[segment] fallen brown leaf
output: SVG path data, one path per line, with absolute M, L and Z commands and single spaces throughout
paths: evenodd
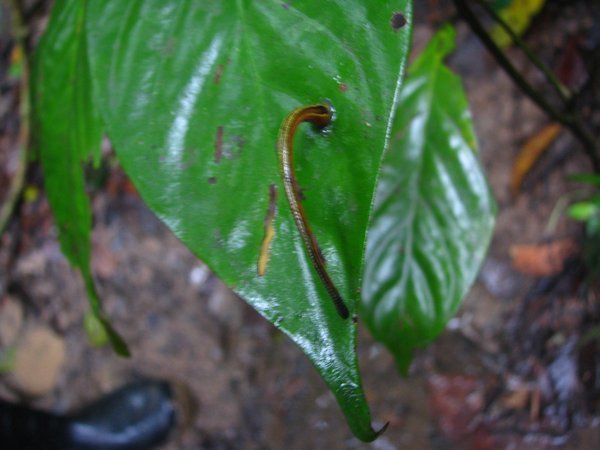
M 543 128 L 537 133 L 527 140 L 522 147 L 512 168 L 511 187 L 511 192 L 514 199 L 519 194 L 521 186 L 525 177 L 531 170 L 534 165 L 555 140 L 562 128 L 559 123 L 551 123 Z
M 564 268 L 567 260 L 578 252 L 579 248 L 577 244 L 571 239 L 565 239 L 546 244 L 522 245 L 512 245 L 509 250 L 512 261 L 512 266 L 518 271 L 525 274 L 539 277 L 550 276 L 560 273 Z
M 430 405 L 434 416 L 442 433 L 452 440 L 459 441 L 470 434 L 473 422 L 483 409 L 485 405 L 484 388 L 483 383 L 476 377 L 461 375 L 448 376 L 444 375 L 433 375 L 428 380 L 427 384 L 430 397 Z

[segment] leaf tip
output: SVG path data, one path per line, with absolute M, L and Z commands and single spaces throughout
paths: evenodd
M 379 430 L 375 432 L 375 438 L 376 438 L 383 434 L 387 429 L 390 423 L 388 420 Z
M 131 353 L 126 342 L 125 341 L 112 326 L 106 318 L 98 316 L 99 319 L 104 327 L 111 345 L 113 349 L 119 356 L 128 358 L 131 357 Z
M 371 425 L 369 432 L 366 436 L 360 436 L 359 438 L 364 442 L 372 442 L 382 435 L 387 429 L 389 425 L 390 422 L 388 420 L 379 430 L 375 430 Z

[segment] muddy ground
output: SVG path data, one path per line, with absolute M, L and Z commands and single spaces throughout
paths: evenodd
M 27 174 L 27 194 L 1 239 L 0 256 L 0 315 L 9 334 L 1 339 L 18 341 L 35 329 L 48 328 L 56 338 L 55 378 L 49 369 L 45 386 L 29 386 L 40 395 L 24 395 L 24 381 L 15 373 L 0 377 L 0 396 L 57 412 L 72 410 L 140 375 L 161 378 L 188 385 L 196 407 L 190 423 L 174 434 L 164 449 L 452 449 L 545 448 L 594 449 L 600 440 L 596 372 L 600 366 L 598 344 L 578 346 L 582 333 L 598 320 L 598 293 L 580 289 L 580 261 L 575 257 L 557 277 L 535 278 L 516 271 L 511 263 L 509 249 L 513 244 L 541 243 L 569 237 L 580 243 L 582 228 L 561 216 L 554 231 L 547 233 L 548 220 L 559 199 L 577 186 L 564 180 L 569 173 L 590 171 L 590 165 L 569 133 L 564 131 L 528 178 L 524 191 L 516 200 L 509 192 L 510 172 L 520 145 L 550 121 L 508 79 L 462 22 L 458 22 L 459 48 L 448 62 L 463 77 L 481 146 L 482 160 L 500 210 L 488 260 L 455 320 L 434 344 L 418 352 L 408 377 L 400 377 L 389 354 L 360 326 L 359 353 L 365 389 L 376 425 L 391 422 L 387 432 L 373 444 L 362 444 L 352 436 L 332 395 L 304 355 L 281 333 L 231 292 L 149 211 L 114 163 L 107 163 L 106 178 L 94 192 L 93 268 L 107 312 L 134 352 L 132 359 L 121 359 L 108 349 L 91 349 L 80 324 L 88 304 L 81 281 L 62 256 L 43 191 L 39 167 L 33 164 Z M 593 1 L 550 2 L 527 35 L 535 50 L 555 63 L 568 36 L 585 35 L 600 26 L 600 5 Z M 18 83 L 2 74 L 0 166 L 2 170 L 2 196 L 15 164 L 16 111 Z M 455 18 L 447 2 L 417 2 L 414 48 L 422 48 L 442 20 Z M 7 67 L 10 39 L 4 27 L 1 36 L 3 72 Z M 525 60 L 513 50 L 509 55 L 521 64 Z M 530 69 L 527 73 L 537 82 L 540 78 Z

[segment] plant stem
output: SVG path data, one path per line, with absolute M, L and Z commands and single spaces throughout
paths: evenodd
M 28 151 L 30 136 L 30 89 L 29 82 L 30 76 L 28 60 L 26 54 L 25 39 L 27 32 L 22 20 L 21 12 L 16 1 L 17 0 L 5 0 L 5 6 L 10 15 L 12 34 L 15 41 L 14 51 L 20 52 L 23 58 L 22 65 L 22 71 L 19 86 L 20 95 L 19 104 L 19 116 L 20 120 L 18 138 L 17 144 L 18 148 L 18 166 L 12 180 L 6 200 L 0 209 L 0 235 L 2 235 L 14 211 L 15 206 L 20 198 L 25 178 L 28 159 Z
M 563 113 L 550 104 L 540 93 L 536 91 L 514 66 L 503 52 L 495 43 L 488 34 L 468 4 L 467 0 L 453 0 L 457 9 L 473 31 L 492 55 L 513 81 L 534 103 L 553 119 L 557 121 L 570 130 L 573 134 L 582 144 L 585 152 L 591 160 L 595 171 L 600 172 L 600 143 L 594 136 L 584 123 L 580 117 Z
M 544 75 L 547 80 L 553 87 L 564 103 L 567 105 L 572 96 L 572 93 L 540 59 L 520 36 L 516 34 L 506 21 L 486 2 L 482 0 L 476 0 L 480 5 L 503 29 L 510 37 L 514 43 L 518 46 L 529 59 L 540 71 Z

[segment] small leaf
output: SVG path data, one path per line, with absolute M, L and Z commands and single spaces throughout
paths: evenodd
M 531 170 L 534 165 L 547 150 L 557 137 L 563 127 L 558 123 L 553 123 L 546 126 L 526 141 L 522 147 L 513 166 L 511 181 L 511 192 L 514 198 L 518 195 L 524 178 Z
M 101 313 L 96 317 L 102 325 L 107 335 L 113 349 L 118 355 L 125 357 L 130 357 L 131 354 L 126 343 L 122 337 L 117 332 L 113 327 L 108 319 Z
M 545 0 L 512 0 L 507 6 L 499 11 L 499 14 L 510 27 L 514 33 L 520 36 L 526 31 L 534 17 L 541 9 L 545 5 Z M 502 48 L 508 47 L 512 44 L 512 40 L 508 33 L 503 29 L 501 25 L 495 24 L 489 32 L 493 40 Z
M 513 266 L 516 270 L 525 274 L 538 277 L 551 276 L 558 274 L 563 270 L 568 259 L 574 256 L 579 250 L 578 246 L 572 239 L 563 239 L 551 243 L 526 245 L 512 245 L 509 250 Z
M 102 125 L 93 101 L 84 28 L 84 22 L 87 6 L 87 0 L 63 0 L 55 4 L 47 30 L 40 42 L 35 59 L 33 83 L 34 121 L 35 131 L 45 178 L 45 188 L 58 230 L 62 251 L 73 266 L 78 268 L 83 278 L 90 303 L 95 313 L 100 314 L 100 301 L 95 289 L 90 266 L 90 230 L 92 222 L 89 199 L 86 193 L 82 164 L 92 156 L 99 160 Z M 114 333 L 113 344 L 118 353 L 123 353 L 122 340 Z
M 558 61 L 554 64 L 555 68 L 555 72 L 558 79 L 568 90 L 576 92 L 582 88 L 590 77 L 589 67 L 586 61 L 585 38 L 580 35 L 572 35 L 567 38 L 565 43 L 561 44 L 561 53 L 558 58 Z
M 476 154 L 476 141 L 466 99 L 459 78 L 445 67 L 442 60 L 453 49 L 455 33 L 451 27 L 445 27 L 436 35 L 410 68 L 401 93 L 399 111 L 394 124 L 390 147 L 383 162 L 368 239 L 363 294 L 362 313 L 369 328 L 377 339 L 384 343 L 394 355 L 401 371 L 406 372 L 414 349 L 429 342 L 437 336 L 457 309 L 479 270 L 493 230 L 495 206 Z
M 582 201 L 571 205 L 567 211 L 567 215 L 571 218 L 575 220 L 582 221 L 586 221 L 590 219 L 594 215 L 598 213 L 600 209 L 597 205 L 591 202 Z

